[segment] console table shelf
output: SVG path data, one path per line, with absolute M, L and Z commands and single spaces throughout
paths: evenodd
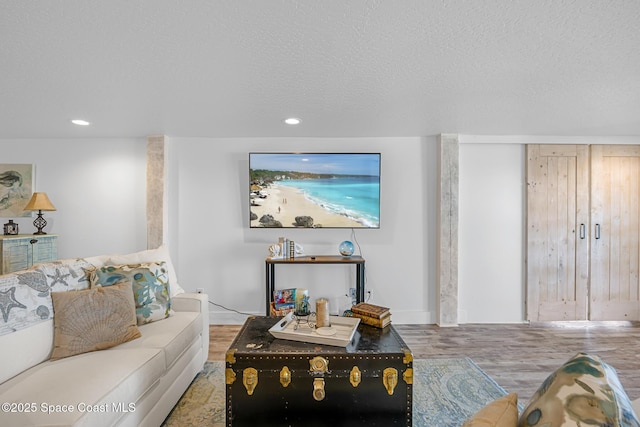
M 304 264 L 342 264 L 355 265 L 356 269 L 356 303 L 364 302 L 365 286 L 365 260 L 360 256 L 353 256 L 347 257 L 341 256 L 317 255 L 315 256 L 303 256 L 292 258 L 268 258 L 265 260 L 266 272 L 266 315 L 270 315 L 270 306 L 274 296 L 275 286 L 275 265 L 281 265 Z

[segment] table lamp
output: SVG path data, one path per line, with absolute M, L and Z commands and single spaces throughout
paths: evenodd
M 37 216 L 33 223 L 37 230 L 38 231 L 33 234 L 37 235 L 44 234 L 48 234 L 42 230 L 47 224 L 46 220 L 42 216 L 42 211 L 55 211 L 56 209 L 49 199 L 46 193 L 42 192 L 34 192 L 30 200 L 23 210 L 28 211 L 38 211 Z

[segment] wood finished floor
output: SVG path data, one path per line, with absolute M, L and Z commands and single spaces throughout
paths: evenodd
M 568 359 L 580 351 L 600 356 L 607 363 L 614 367 L 627 393 L 632 400 L 640 398 L 640 323 L 594 323 L 588 322 L 564 323 L 522 324 L 467 324 L 456 327 L 441 328 L 435 325 L 394 325 L 412 351 L 415 358 L 436 358 L 469 357 L 499 384 L 508 391 L 518 393 L 519 401 L 525 404 L 549 374 Z M 240 329 L 241 325 L 211 325 L 209 360 L 224 360 L 225 352 Z

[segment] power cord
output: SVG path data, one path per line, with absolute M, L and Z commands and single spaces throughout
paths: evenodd
M 359 242 L 357 241 L 356 232 L 354 228 L 351 228 L 351 239 L 355 242 L 358 247 L 358 251 L 361 256 L 363 256 L 361 248 Z
M 209 300 L 208 302 L 213 305 L 221 308 L 225 310 L 237 313 L 243 315 L 252 316 L 255 314 L 242 312 L 231 308 L 229 308 L 217 303 L 215 303 Z

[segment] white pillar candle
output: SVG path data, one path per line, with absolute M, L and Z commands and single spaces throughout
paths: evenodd
M 329 304 L 327 299 L 322 298 L 317 300 L 316 301 L 316 318 L 317 316 L 316 325 L 317 328 L 326 327 L 330 327 L 329 310 Z

